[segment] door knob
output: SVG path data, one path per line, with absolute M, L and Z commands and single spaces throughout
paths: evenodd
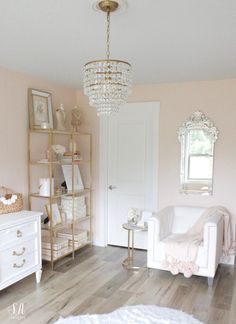
M 109 187 L 109 190 L 117 189 L 116 188 L 115 186 L 109 185 L 108 189 Z

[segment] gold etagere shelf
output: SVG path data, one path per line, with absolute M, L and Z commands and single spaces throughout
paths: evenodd
M 84 133 L 43 129 L 30 129 L 28 132 L 28 181 L 29 203 L 29 208 L 31 211 L 33 199 L 43 199 L 49 201 L 49 215 L 53 215 L 52 204 L 59 199 L 66 197 L 72 197 L 72 221 L 66 223 L 53 225 L 52 216 L 49 217 L 50 221 L 50 225 L 42 225 L 43 230 L 49 231 L 50 237 L 50 257 L 42 258 L 46 261 L 52 262 L 51 263 L 52 270 L 54 267 L 54 263 L 59 260 L 69 255 L 74 259 L 76 251 L 88 245 L 92 245 L 92 217 L 91 213 L 92 207 L 91 195 L 92 181 L 92 169 L 91 165 L 92 157 L 92 137 L 90 133 Z M 54 168 L 59 165 L 72 165 L 71 171 L 72 189 L 70 192 L 54 193 L 53 184 L 54 172 Z M 48 170 L 48 177 L 50 180 L 50 195 L 46 196 L 40 195 L 40 192 L 33 192 L 31 184 L 33 175 L 32 166 L 36 165 L 46 166 Z M 71 162 L 64 163 L 53 159 L 52 145 L 60 143 L 55 143 L 55 136 L 59 136 L 57 135 L 68 136 L 72 144 L 72 155 Z M 43 134 L 47 136 L 47 147 L 46 149 L 49 153 L 49 160 L 43 162 L 32 159 L 31 144 L 32 146 L 32 136 L 36 136 Z M 58 231 L 63 229 L 70 229 L 72 238 L 72 246 L 70 246 L 60 255 L 54 256 L 53 244 L 53 240 L 56 236 Z M 82 190 L 74 190 L 74 165 L 89 165 L 89 184 Z M 88 137 L 89 143 L 89 147 L 88 151 L 89 157 L 85 160 L 74 160 L 74 144 L 79 137 L 84 137 Z M 86 196 L 86 217 L 75 218 L 75 198 L 80 196 Z M 88 234 L 86 242 L 76 246 L 75 235 L 75 230 L 80 224 L 84 223 L 88 224 L 86 229 Z

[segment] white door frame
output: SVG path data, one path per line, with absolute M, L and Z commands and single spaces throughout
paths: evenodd
M 100 246 L 107 246 L 108 238 L 108 197 L 108 164 L 109 142 L 109 117 L 100 117 L 99 152 L 99 181 L 97 207 L 98 205 L 97 212 L 98 212 L 99 226 L 100 227 L 96 226 L 96 229 L 100 231 L 99 238 L 95 238 L 94 244 Z M 160 102 L 156 101 L 155 102 L 151 101 L 146 103 L 153 103 L 155 108 L 153 122 L 154 120 L 153 131 L 153 168 L 153 208 L 154 212 L 158 210 L 158 181 L 154 181 L 158 178 L 158 163 L 159 141 L 159 122 Z M 145 103 L 143 102 L 136 102 L 139 103 Z M 136 103 L 134 102 L 128 102 L 131 103 Z

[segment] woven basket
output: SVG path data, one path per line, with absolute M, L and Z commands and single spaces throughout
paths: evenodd
M 16 194 L 17 198 L 16 201 L 8 205 L 9 204 L 4 204 L 1 200 L 0 203 L 0 214 L 3 214 L 17 212 L 22 210 L 23 208 L 23 198 L 22 194 L 18 193 L 14 193 L 11 189 L 2 186 L 1 188 L 0 186 L 0 198 L 5 198 L 6 200 L 10 200 L 14 194 L 15 196 Z

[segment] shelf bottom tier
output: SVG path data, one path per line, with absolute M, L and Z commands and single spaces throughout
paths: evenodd
M 54 256 L 52 261 L 51 256 L 51 252 L 50 249 L 48 254 L 46 254 L 42 253 L 42 258 L 45 262 L 46 261 L 54 262 L 67 256 L 73 253 L 73 248 L 74 247 L 70 246 L 69 247 L 60 252 L 61 251 L 57 251 L 57 255 L 55 257 Z M 75 247 L 74 250 L 75 251 L 77 251 L 86 246 L 92 243 L 90 242 L 92 241 L 87 241 L 87 242 Z

